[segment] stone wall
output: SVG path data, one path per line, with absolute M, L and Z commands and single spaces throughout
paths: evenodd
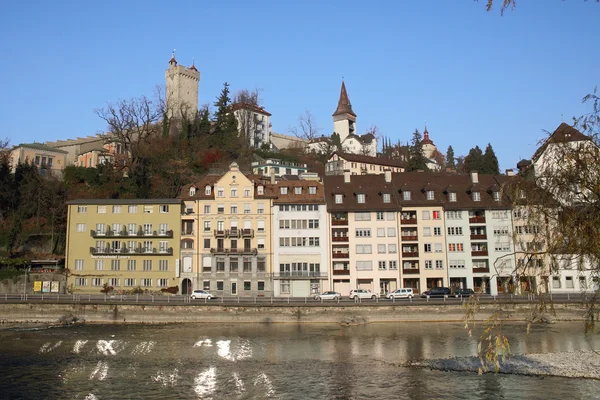
M 5 294 L 5 293 L 12 294 L 20 294 L 24 293 L 30 294 L 34 294 L 34 281 L 59 281 L 59 293 L 62 294 L 66 293 L 66 278 L 64 274 L 54 273 L 29 273 L 27 280 L 26 287 L 23 285 L 25 277 L 23 276 L 19 276 L 14 279 L 6 279 L 0 281 L 0 293 Z

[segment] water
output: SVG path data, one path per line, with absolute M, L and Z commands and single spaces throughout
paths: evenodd
M 406 360 L 476 355 L 476 340 L 468 336 L 459 324 L 396 324 L 390 323 L 350 327 L 334 325 L 168 325 L 152 326 L 96 325 L 42 329 L 6 328 L 0 331 L 0 399 L 266 399 L 495 399 L 600 398 L 600 381 L 549 377 L 544 378 L 495 374 L 482 375 L 400 367 Z M 528 353 L 570 351 L 590 348 L 590 342 L 584 338 L 581 324 L 560 324 L 533 327 L 531 335 L 525 335 L 524 325 L 506 327 L 513 353 Z

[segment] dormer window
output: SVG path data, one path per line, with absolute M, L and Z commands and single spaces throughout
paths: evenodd
M 264 186 L 260 185 L 257 188 L 257 194 L 260 195 L 264 195 Z
M 426 196 L 427 200 L 434 200 L 434 191 L 431 190 L 427 190 L 426 192 Z
M 295 187 L 294 190 L 294 194 L 298 195 L 302 194 L 302 187 Z
M 365 194 L 360 193 L 358 194 L 357 195 L 357 202 L 361 204 L 364 204 L 365 202 L 365 196 L 366 198 Z
M 317 193 L 317 187 L 311 186 L 309 188 L 309 194 L 312 194 L 313 195 Z
M 286 187 L 280 187 L 280 194 L 284 195 L 288 194 L 288 188 Z
M 499 202 L 501 200 L 501 196 L 499 191 L 494 191 L 493 193 L 493 197 L 494 201 Z
M 518 195 L 520 199 L 524 199 L 526 198 L 526 194 L 524 190 L 520 189 L 519 188 Z
M 205 188 L 205 195 L 209 196 L 210 194 L 211 196 L 211 186 L 207 185 Z
M 342 204 L 343 202 L 343 195 L 341 194 L 336 194 L 335 197 L 335 203 L 338 204 Z
M 409 191 L 404 191 L 403 194 L 403 200 L 411 200 L 411 192 Z
M 191 188 L 190 186 L 189 195 L 191 197 L 193 197 L 196 193 L 196 188 L 192 186 Z
M 481 197 L 480 192 L 472 192 L 472 200 L 475 201 L 480 201 L 481 199 Z
M 388 193 L 384 193 L 382 196 L 384 204 L 385 203 L 390 203 L 391 201 L 391 195 Z
M 456 202 L 457 200 L 457 194 L 454 192 L 450 192 L 448 193 L 449 201 L 452 202 Z

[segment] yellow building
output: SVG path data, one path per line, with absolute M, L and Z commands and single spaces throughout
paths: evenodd
M 181 196 L 184 203 L 184 212 L 181 217 L 182 239 L 181 251 L 182 269 L 180 279 L 181 293 L 185 294 L 195 289 L 209 290 L 218 296 L 271 296 L 273 292 L 272 283 L 272 254 L 271 235 L 273 191 L 272 186 L 264 183 L 257 177 L 243 175 L 235 161 L 223 175 L 208 175 L 200 181 L 185 187 Z
M 21 144 L 12 148 L 10 156 L 10 163 L 12 172 L 14 173 L 18 164 L 27 162 L 39 168 L 42 175 L 46 173 L 51 174 L 60 174 L 65 167 L 67 151 L 58 149 L 39 143 L 33 143 L 31 144 Z
M 148 199 L 118 200 L 90 199 L 67 201 L 68 211 L 66 245 L 66 268 L 68 272 L 67 284 L 69 289 L 76 293 L 99 293 L 105 284 L 117 291 L 140 288 L 151 292 L 178 285 L 176 278 L 179 272 L 180 236 L 179 226 L 182 210 L 181 199 Z

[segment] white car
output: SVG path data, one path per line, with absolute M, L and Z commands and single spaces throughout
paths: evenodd
M 413 289 L 411 288 L 400 288 L 388 293 L 386 297 L 389 299 L 406 298 L 411 298 L 414 296 Z
M 194 290 L 191 295 L 191 299 L 210 299 L 217 297 L 205 290 Z
M 326 291 L 321 294 L 314 297 L 315 300 L 337 300 L 341 298 L 342 297 L 340 293 L 333 291 Z
M 349 298 L 352 299 L 358 298 L 361 299 L 375 299 L 379 297 L 379 295 L 367 289 L 356 289 L 350 291 Z

